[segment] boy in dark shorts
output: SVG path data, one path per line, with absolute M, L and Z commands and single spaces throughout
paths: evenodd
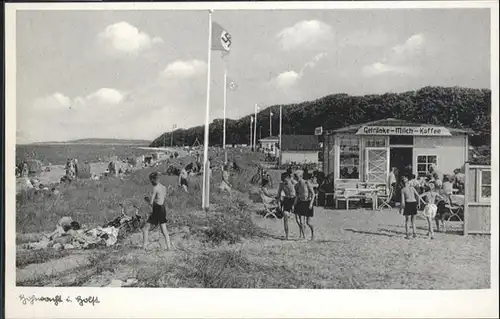
M 160 183 L 158 179 L 158 173 L 153 171 L 149 176 L 151 182 L 153 186 L 153 193 L 151 198 L 145 196 L 145 200 L 149 202 L 152 207 L 152 213 L 149 217 L 143 229 L 143 248 L 146 249 L 148 244 L 148 237 L 149 233 L 150 225 L 160 225 L 161 230 L 166 242 L 166 249 L 171 251 L 172 247 L 169 236 L 166 226 L 167 219 L 166 218 L 166 213 L 165 202 L 167 190 L 165 186 Z
M 294 185 L 291 180 L 291 176 L 287 173 L 283 173 L 281 176 L 282 181 L 279 186 L 278 192 L 276 197 L 280 204 L 283 215 L 284 226 L 285 234 L 285 239 L 288 240 L 289 238 L 289 234 L 288 219 L 291 215 L 293 211 L 293 207 L 295 199 L 295 190 Z
M 411 221 L 412 228 L 413 232 L 413 238 L 416 238 L 415 219 L 416 214 L 417 216 L 417 199 L 419 199 L 419 195 L 415 188 L 409 185 L 406 175 L 402 180 L 404 186 L 401 190 L 401 197 L 400 214 L 403 210 L 403 214 L 405 217 L 405 221 L 406 239 L 409 239 L 408 222 Z
M 296 194 L 294 206 L 294 213 L 296 214 L 297 222 L 299 226 L 300 236 L 301 238 L 305 238 L 304 228 L 303 224 L 304 216 L 305 218 L 305 222 L 311 231 L 311 240 L 314 240 L 314 229 L 311 223 L 311 219 L 313 216 L 313 206 L 315 195 L 314 190 L 308 180 L 311 176 L 304 176 L 303 171 L 298 171 L 294 174 L 297 181 L 295 185 L 295 192 Z

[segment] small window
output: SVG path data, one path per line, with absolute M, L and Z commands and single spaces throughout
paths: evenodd
M 345 136 L 339 138 L 339 147 L 340 151 L 339 158 L 339 175 L 340 179 L 353 179 L 357 180 L 360 178 L 359 171 L 359 157 L 360 159 L 359 137 L 355 136 Z
M 386 137 L 384 136 L 369 136 L 371 137 L 367 137 L 364 139 L 365 143 L 365 147 L 386 147 Z
M 420 155 L 418 156 L 417 157 L 417 173 L 418 177 L 424 177 L 428 175 L 430 166 L 433 164 L 437 164 L 437 156 L 433 155 Z
M 491 198 L 491 170 L 484 170 L 480 172 L 480 199 L 483 200 L 490 200 Z
M 414 140 L 413 136 L 390 136 L 389 139 L 390 145 L 414 145 Z

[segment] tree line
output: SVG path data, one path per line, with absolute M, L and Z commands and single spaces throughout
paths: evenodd
M 491 89 L 476 89 L 457 87 L 425 87 L 418 90 L 399 93 L 388 93 L 376 95 L 353 96 L 346 94 L 335 94 L 326 96 L 316 100 L 286 105 L 274 105 L 260 111 L 258 115 L 257 138 L 269 136 L 269 123 L 270 109 L 274 115 L 272 121 L 273 135 L 277 135 L 279 126 L 279 108 L 282 106 L 283 116 L 282 134 L 314 134 L 314 128 L 321 126 L 326 130 L 333 130 L 354 124 L 358 124 L 386 118 L 394 118 L 414 122 L 445 126 L 454 128 L 471 129 L 475 132 L 470 139 L 471 145 L 491 145 Z M 167 132 L 158 137 L 151 143 L 151 147 L 170 146 L 171 142 L 171 134 L 173 134 L 172 145 L 177 146 L 192 146 L 197 139 L 203 145 L 204 131 L 204 125 L 185 129 L 178 129 L 172 132 Z M 250 114 L 237 120 L 226 119 L 226 144 L 248 144 L 250 140 Z M 209 143 L 214 146 L 222 145 L 223 137 L 223 119 L 216 119 L 209 126 Z

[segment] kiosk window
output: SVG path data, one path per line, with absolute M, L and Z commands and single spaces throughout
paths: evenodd
M 395 135 L 389 137 L 389 141 L 390 145 L 414 145 L 414 140 L 413 136 L 403 136 Z
M 365 143 L 365 147 L 386 147 L 386 137 L 384 136 L 369 136 L 371 137 L 367 137 L 364 139 Z
M 480 182 L 481 180 L 480 187 L 481 192 L 480 195 L 480 199 L 490 199 L 491 197 L 491 171 L 489 170 L 483 170 L 485 171 L 481 171 L 481 175 Z
M 417 158 L 417 173 L 418 177 L 424 177 L 428 175 L 429 169 L 432 164 L 437 164 L 437 156 L 433 155 L 419 155 Z
M 339 173 L 340 179 L 359 179 L 359 168 L 360 149 L 359 145 L 360 141 L 358 136 L 348 136 L 344 137 L 339 137 Z

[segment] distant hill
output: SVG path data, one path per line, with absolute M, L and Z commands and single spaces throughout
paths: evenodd
M 152 142 L 150 141 L 144 140 L 122 139 L 95 138 L 89 138 L 87 139 L 81 139 L 73 140 L 62 142 L 46 142 L 32 143 L 32 145 L 36 145 L 59 144 L 72 144 L 93 145 L 124 145 L 143 146 L 147 146 Z
M 353 96 L 346 94 L 335 94 L 326 96 L 313 101 L 306 101 L 295 104 L 281 105 L 283 110 L 283 134 L 314 134 L 315 127 L 321 126 L 326 130 L 338 129 L 349 125 L 363 123 L 386 118 L 395 118 L 413 122 L 447 126 L 447 127 L 472 129 L 475 133 L 470 140 L 472 145 L 491 145 L 491 89 L 475 89 L 456 87 L 424 87 L 418 90 L 399 93 L 388 93 L 376 95 Z M 237 120 L 227 119 L 227 144 L 249 144 L 249 138 L 250 114 Z M 258 115 L 258 124 L 257 135 L 261 130 L 263 138 L 269 135 L 270 109 L 275 115 L 272 120 L 273 135 L 277 135 L 279 124 L 279 111 L 280 105 L 274 105 L 267 108 L 263 108 Z M 173 145 L 193 145 L 197 138 L 203 145 L 204 131 L 203 125 L 185 129 L 174 130 Z M 209 126 L 210 145 L 222 145 L 223 119 L 216 119 Z M 170 144 L 170 132 L 166 132 L 154 140 L 150 145 L 154 147 L 162 146 L 165 141 Z

